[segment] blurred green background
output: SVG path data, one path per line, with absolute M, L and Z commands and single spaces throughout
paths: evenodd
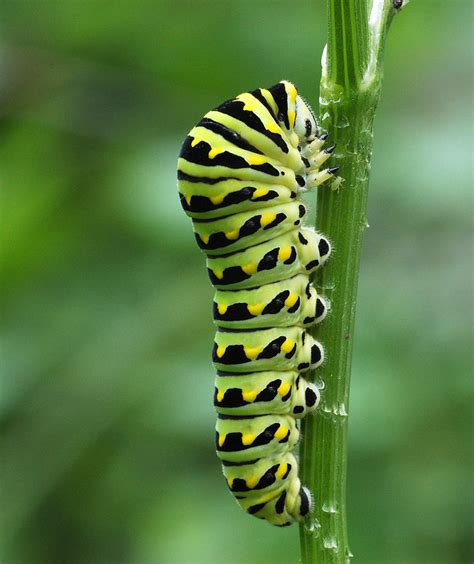
M 71 0 L 2 0 L 0 57 L 2 224 L 2 349 L 0 403 L 1 550 L 3 563 L 258 564 L 294 564 L 299 557 L 297 528 L 279 530 L 244 515 L 227 492 L 214 451 L 213 372 L 210 361 L 212 290 L 188 220 L 178 205 L 175 176 L 176 155 L 187 131 L 209 109 L 237 93 L 286 78 L 295 82 L 305 97 L 316 107 L 326 16 L 323 1 Z M 414 0 L 394 23 L 387 47 L 384 90 L 376 124 L 369 211 L 360 282 L 351 407 L 348 498 L 351 546 L 358 562 L 373 564 L 443 564 L 472 562 L 470 444 L 472 440 L 470 384 L 471 279 L 472 247 L 470 243 L 472 96 L 471 1 Z

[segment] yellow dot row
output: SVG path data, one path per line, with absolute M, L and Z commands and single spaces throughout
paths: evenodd
M 242 390 L 242 394 L 243 400 L 249 403 L 253 403 L 260 392 L 257 390 Z M 289 392 L 291 388 L 291 384 L 288 382 L 282 382 L 279 387 L 277 391 L 278 395 L 282 397 L 286 396 Z M 218 403 L 222 402 L 224 398 L 226 390 L 218 390 L 216 397 Z
M 245 479 L 246 486 L 248 489 L 252 489 L 256 487 L 260 480 L 259 476 L 251 475 Z M 281 463 L 275 473 L 275 478 L 281 479 L 285 476 L 288 471 L 288 463 Z M 232 488 L 235 478 L 228 478 L 227 482 L 230 488 Z
M 292 246 L 283 246 L 279 249 L 278 256 L 278 260 L 283 262 L 289 259 L 291 255 L 292 251 Z M 241 266 L 241 268 L 246 274 L 251 275 L 256 274 L 258 267 L 258 263 L 251 262 Z M 212 271 L 216 278 L 221 279 L 223 278 L 223 270 L 215 268 Z
M 290 429 L 282 425 L 281 424 L 277 431 L 275 432 L 274 437 L 277 441 L 280 441 L 288 436 L 290 432 Z M 250 446 L 254 442 L 258 435 L 254 433 L 242 433 L 242 444 L 245 446 Z M 218 444 L 221 448 L 224 444 L 227 436 L 227 433 L 218 434 Z
M 267 304 L 263 303 L 257 303 L 255 304 L 247 304 L 247 308 L 250 314 L 254 316 L 260 315 L 265 308 Z M 289 309 L 295 305 L 299 297 L 297 293 L 290 293 L 284 303 L 285 307 Z M 224 315 L 227 311 L 229 306 L 226 304 L 220 303 L 217 307 L 220 315 Z
M 265 348 L 261 346 L 250 347 L 252 346 L 244 346 L 243 348 L 245 356 L 250 360 L 256 360 L 259 355 Z M 293 340 L 286 338 L 281 347 L 281 352 L 287 354 L 292 351 L 296 344 Z M 223 345 L 218 345 L 216 350 L 216 354 L 218 358 L 222 358 L 225 354 L 227 346 Z
M 219 193 L 208 197 L 214 205 L 220 205 L 224 199 L 227 194 L 225 193 Z M 252 195 L 251 199 L 255 200 L 255 199 L 263 197 L 267 195 L 270 189 L 264 188 L 257 188 Z M 185 194 L 185 200 L 189 206 L 191 203 L 191 199 L 194 194 Z M 196 141 L 196 139 L 192 142 Z
M 260 226 L 263 228 L 275 221 L 276 217 L 276 213 L 266 213 L 261 216 L 260 221 Z M 228 240 L 237 240 L 239 236 L 240 232 L 240 228 L 223 233 Z M 210 234 L 199 234 L 200 239 L 207 245 L 210 239 Z

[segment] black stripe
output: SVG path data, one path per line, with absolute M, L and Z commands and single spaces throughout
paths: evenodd
M 288 297 L 290 293 L 288 290 L 285 290 L 276 295 L 265 307 L 262 312 L 262 315 L 271 314 L 275 314 L 279 313 L 284 306 L 284 302 Z
M 288 111 L 288 96 L 284 84 L 280 82 L 269 89 L 273 97 L 278 108 L 278 114 L 277 118 L 285 123 L 286 128 L 290 130 Z
M 271 132 L 266 129 L 258 116 L 253 111 L 244 111 L 243 108 L 245 104 L 240 100 L 229 100 L 221 105 L 215 110 L 237 119 L 252 129 L 264 135 L 280 148 L 283 152 L 288 153 L 288 147 L 283 137 L 276 133 Z
M 234 376 L 244 376 L 252 374 L 255 374 L 255 372 L 234 372 L 219 370 L 216 371 L 217 376 L 221 377 Z
M 223 399 L 220 401 L 217 400 L 218 389 L 215 387 L 214 400 L 214 406 L 218 407 L 229 408 L 236 408 L 241 407 L 247 405 L 252 402 L 248 402 L 243 399 L 242 390 L 241 388 L 231 388 L 227 389 L 224 393 Z
M 268 328 L 260 328 L 262 327 L 254 328 L 238 328 L 218 327 L 218 332 L 227 333 L 252 333 L 265 330 Z
M 310 505 L 310 500 L 306 492 L 303 488 L 301 488 L 299 494 L 300 492 L 300 514 L 301 516 L 305 516 L 309 513 Z
M 268 414 L 270 413 L 262 414 L 262 413 L 255 415 L 249 415 L 243 416 L 224 414 L 219 413 L 218 415 L 217 413 L 217 419 L 228 420 L 233 420 L 254 419 L 258 420 L 260 418 L 267 417 L 270 415 L 275 415 L 273 414 Z M 241 373 L 237 374 L 234 374 L 240 376 L 240 375 L 249 374 L 247 373 Z M 276 381 L 275 381 L 270 384 L 274 385 Z M 273 424 L 272 427 L 273 427 L 279 424 Z M 258 373 L 259 375 L 262 373 Z
M 281 353 L 281 345 L 285 342 L 286 338 L 285 336 L 280 336 L 273 340 L 265 346 L 261 353 L 258 353 L 257 360 L 264 359 L 269 359 L 273 358 Z
M 234 215 L 235 214 L 228 214 L 226 215 L 217 217 L 209 218 L 192 218 L 193 224 L 207 224 L 219 221 L 223 219 L 225 219 Z
M 198 177 L 190 175 L 178 169 L 177 176 L 178 180 L 183 180 L 188 181 L 192 183 L 200 183 L 212 185 L 225 181 L 230 180 L 240 180 L 235 177 L 229 177 L 229 176 L 214 178 L 202 177 L 200 176 Z
M 252 277 L 242 270 L 241 266 L 236 265 L 226 268 L 223 272 L 223 277 L 220 279 L 213 273 L 212 269 L 208 268 L 208 275 L 211 281 L 214 286 L 222 286 L 226 285 L 239 283 L 245 280 L 247 280 Z
M 194 137 L 188 136 L 185 141 L 181 150 L 180 157 L 191 163 L 211 167 L 218 166 L 222 166 L 233 169 L 237 169 L 250 168 L 250 166 L 244 158 L 235 154 L 230 151 L 224 151 L 217 154 L 212 160 L 209 156 L 212 147 L 207 141 L 201 141 L 192 147 Z
M 245 287 L 244 290 L 246 291 L 250 291 L 257 290 L 263 285 L 261 284 L 257 286 Z M 240 291 L 243 289 L 237 288 L 239 289 L 227 288 L 225 289 L 221 289 L 220 291 L 232 292 L 235 293 Z M 286 282 L 295 278 L 301 274 L 298 273 L 293 276 L 287 279 L 282 280 L 281 282 Z M 234 253 L 230 253 L 232 254 L 236 254 L 239 252 L 243 252 L 247 249 L 245 249 L 241 251 L 237 251 Z M 216 258 L 213 254 L 212 258 Z M 239 374 L 243 374 L 240 371 Z M 291 256 L 290 259 L 291 261 Z
M 294 313 L 299 309 L 301 301 L 299 296 L 295 303 L 292 307 L 288 308 L 288 313 Z
M 314 260 L 309 262 L 306 266 L 306 270 L 311 270 L 319 265 L 319 261 L 316 259 Z
M 241 432 L 231 432 L 226 434 L 222 445 L 219 444 L 219 434 L 216 430 L 216 450 L 219 452 L 236 452 L 248 450 L 261 446 L 269 445 L 274 439 L 275 434 L 280 427 L 280 423 L 275 423 L 266 427 L 262 432 L 258 434 L 253 442 L 249 445 L 244 445 L 242 441 L 243 436 Z M 278 441 L 280 444 L 288 441 L 291 432 L 289 429 L 287 436 L 283 439 Z
M 250 506 L 247 510 L 249 514 L 254 514 L 261 510 L 266 504 L 268 502 L 263 502 L 265 503 L 256 504 L 252 506 Z
M 218 419 L 227 420 L 242 420 L 247 419 L 245 420 L 254 419 L 259 417 L 263 417 L 266 415 L 254 415 L 242 416 L 234 415 L 222 414 L 218 414 L 217 417 Z
M 215 341 L 212 353 L 212 359 L 214 363 L 224 365 L 231 365 L 246 364 L 252 361 L 245 355 L 244 345 L 240 344 L 231 344 L 226 346 L 223 355 L 219 357 L 217 355 L 218 344 Z
M 220 204 L 213 204 L 210 198 L 203 196 L 194 194 L 191 196 L 189 206 L 183 194 L 179 193 L 181 204 L 185 211 L 191 211 L 195 213 L 204 213 L 231 206 L 236 205 L 248 200 L 254 202 L 262 202 L 277 198 L 280 195 L 274 190 L 269 190 L 267 194 L 254 199 L 251 198 L 256 189 L 255 187 L 247 187 L 228 193 Z M 205 184 L 215 184 L 214 179 L 203 177 L 196 177 L 187 175 L 184 173 L 178 174 L 178 179 L 197 183 L 201 182 Z M 228 178 L 219 178 L 216 182 L 225 181 Z M 194 217 L 193 222 L 205 221 Z M 213 220 L 222 219 L 222 215 L 218 218 L 213 218 Z
M 209 118 L 203 118 L 198 124 L 197 126 L 201 126 L 219 135 L 237 147 L 258 154 L 263 154 L 261 151 L 252 145 L 239 134 L 226 126 Z
M 226 314 L 220 314 L 218 310 L 218 304 L 215 302 L 213 302 L 213 315 L 215 320 L 234 321 L 239 321 L 251 319 L 257 317 L 250 313 L 247 307 L 247 303 L 241 302 L 234 303 L 229 305 L 225 313 Z
M 302 187 L 306 184 L 304 177 L 300 175 L 296 175 L 296 180 L 299 186 Z
M 284 491 L 279 498 L 276 503 L 275 506 L 276 513 L 279 514 L 283 513 L 285 505 L 286 493 L 286 491 Z
M 267 100 L 263 94 L 261 89 L 260 88 L 250 92 L 266 109 L 267 109 L 271 116 L 275 121 L 276 123 L 276 116 L 273 110 Z
M 232 462 L 234 461 L 221 460 L 221 464 L 226 467 L 239 466 L 252 465 L 257 463 L 260 459 L 258 458 L 253 460 L 241 462 Z

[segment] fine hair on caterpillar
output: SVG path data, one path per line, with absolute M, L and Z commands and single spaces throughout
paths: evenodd
M 309 279 L 311 274 L 324 265 L 331 253 L 330 241 L 303 223 L 307 209 L 300 196 L 303 191 L 310 190 L 333 178 L 337 168 L 322 168 L 335 147 L 323 148 L 328 135 L 321 135 L 313 112 L 292 83 L 283 81 L 267 89 L 261 88 L 241 94 L 212 110 L 190 131 L 183 144 L 178 161 L 178 190 L 183 210 L 192 218 L 196 241 L 207 257 L 208 274 L 215 289 L 213 311 L 216 335 L 211 357 L 217 370 L 213 403 L 217 411 L 216 448 L 229 489 L 246 512 L 277 526 L 285 526 L 302 519 L 311 511 L 312 495 L 300 482 L 294 448 L 300 437 L 298 420 L 318 407 L 319 395 L 318 387 L 307 379 L 308 371 L 321 365 L 324 359 L 324 348 L 308 333 L 308 328 L 323 320 L 330 308 Z

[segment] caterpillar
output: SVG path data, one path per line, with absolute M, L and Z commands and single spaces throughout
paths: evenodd
M 320 169 L 335 147 L 323 148 L 327 135 L 320 135 L 314 114 L 291 82 L 282 81 L 268 89 L 259 88 L 230 99 L 205 115 L 186 137 L 179 154 L 177 175 L 180 201 L 185 213 L 192 218 L 196 242 L 207 256 L 208 273 L 215 290 L 213 314 L 217 330 L 211 357 L 217 370 L 213 403 L 217 411 L 216 448 L 229 489 L 245 511 L 274 525 L 285 526 L 303 519 L 311 510 L 311 494 L 299 481 L 297 460 L 293 451 L 299 437 L 297 421 L 316 408 L 319 400 L 318 388 L 303 377 L 305 372 L 323 363 L 323 348 L 306 330 L 326 317 L 327 305 L 308 277 L 327 261 L 331 251 L 329 240 L 302 224 L 307 209 L 300 198 L 301 192 L 318 186 L 333 176 L 337 168 Z

